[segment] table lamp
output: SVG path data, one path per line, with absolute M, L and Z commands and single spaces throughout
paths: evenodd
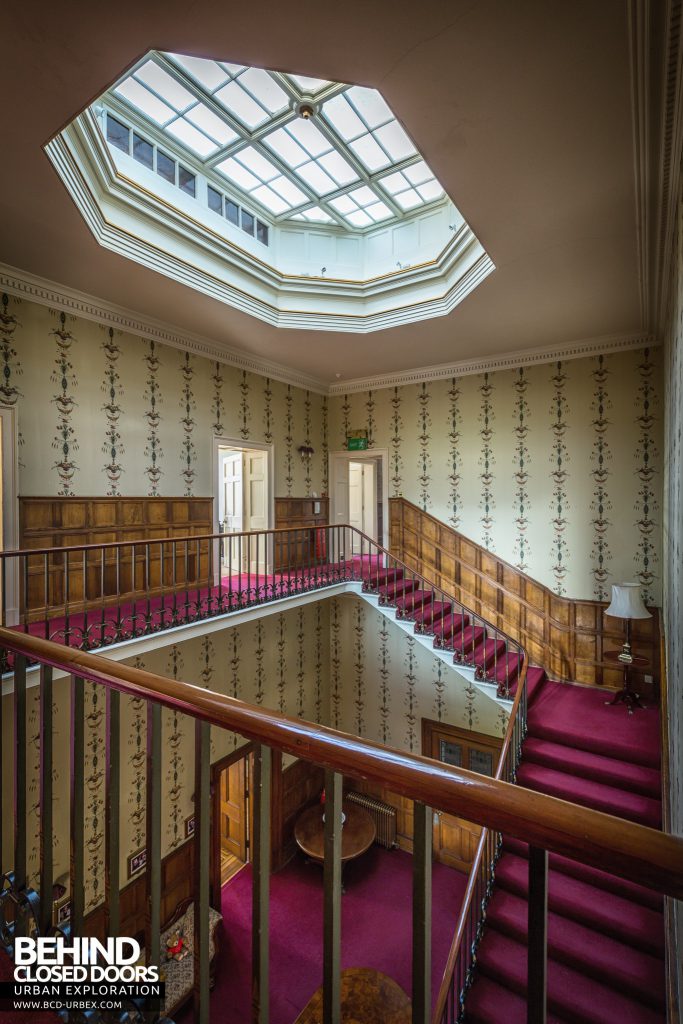
M 612 585 L 612 598 L 609 607 L 605 609 L 604 615 L 624 619 L 626 624 L 626 639 L 621 652 L 618 656 L 619 661 L 626 664 L 630 664 L 634 661 L 631 649 L 631 620 L 636 619 L 645 619 L 651 617 L 643 602 L 640 590 L 640 583 L 621 583 Z

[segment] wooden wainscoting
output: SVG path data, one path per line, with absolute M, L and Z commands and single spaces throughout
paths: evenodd
M 274 561 L 276 571 L 298 568 L 324 556 L 324 551 L 316 548 L 314 527 L 327 525 L 329 521 L 329 498 L 313 498 L 275 497 L 275 529 L 294 528 L 299 532 L 275 539 Z
M 20 547 L 34 549 L 202 536 L 213 532 L 213 498 L 43 497 L 20 497 Z M 103 578 L 105 597 L 127 596 L 146 587 L 144 547 L 140 547 L 134 568 L 131 548 L 126 547 L 117 556 L 114 548 L 107 551 L 103 559 L 100 551 L 74 552 L 69 556 L 69 605 L 71 611 L 99 604 Z M 28 559 L 28 598 L 31 617 L 43 617 L 46 607 L 57 613 L 66 603 L 64 556 L 54 555 L 47 559 L 47 602 L 45 598 L 45 562 L 42 556 Z M 186 554 L 184 545 L 177 545 L 175 575 L 177 585 L 207 579 L 209 563 L 208 542 L 189 543 Z M 173 581 L 171 545 L 165 546 L 162 580 L 160 546 L 151 545 L 149 555 L 149 589 L 152 594 L 170 588 Z
M 403 498 L 390 499 L 390 548 L 396 556 L 494 625 L 521 642 L 527 650 L 531 664 L 543 666 L 552 678 L 619 689 L 623 683 L 622 668 L 604 663 L 603 652 L 621 648 L 625 639 L 621 621 L 603 617 L 607 602 L 559 597 L 546 587 Z M 648 691 L 643 675 L 652 676 L 656 686 L 660 677 L 659 610 L 651 606 L 652 619 L 633 622 L 633 651 L 647 658 L 651 667 L 631 674 L 635 688 Z
M 294 826 L 301 812 L 319 800 L 324 783 L 324 773 L 323 769 L 303 760 L 297 760 L 283 768 L 282 763 L 282 753 L 273 751 L 272 833 L 272 869 L 276 871 L 286 864 L 296 852 L 297 848 L 294 836 Z

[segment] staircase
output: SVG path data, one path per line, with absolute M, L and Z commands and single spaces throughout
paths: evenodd
M 558 855 L 549 856 L 548 973 L 548 1021 L 552 1024 L 657 1024 L 666 1020 L 665 1000 L 663 903 L 660 896 L 641 886 Z M 517 777 L 519 785 L 656 828 L 661 828 L 659 752 L 659 716 L 655 708 L 629 715 L 623 705 L 607 707 L 604 692 L 542 679 L 529 697 L 528 732 Z M 494 893 L 488 905 L 485 932 L 478 951 L 475 980 L 465 1003 L 465 1021 L 472 1024 L 522 1024 L 526 1023 L 528 854 L 526 844 L 504 836 L 502 855 L 496 868 Z
M 375 595 L 381 611 L 393 610 L 397 623 L 410 625 L 419 638 L 431 638 L 433 651 L 457 667 L 472 670 L 474 681 L 487 684 L 499 698 L 508 701 L 513 699 L 524 663 L 523 651 L 517 643 L 471 612 L 465 611 L 440 590 L 427 584 L 423 579 L 395 560 L 391 568 L 382 567 L 379 558 L 354 559 L 362 584 L 363 596 Z M 545 674 L 541 669 L 529 670 L 527 684 L 536 685 Z

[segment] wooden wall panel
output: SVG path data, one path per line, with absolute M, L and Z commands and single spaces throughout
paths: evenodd
M 517 639 L 526 647 L 531 664 L 542 665 L 553 678 L 615 688 L 622 687 L 623 671 L 604 662 L 602 652 L 621 648 L 625 638 L 621 621 L 604 618 L 605 602 L 564 599 L 403 498 L 390 499 L 390 548 L 395 555 L 493 625 Z M 660 673 L 659 610 L 651 607 L 652 618 L 633 623 L 632 647 L 635 652 L 646 657 L 651 665 L 641 673 L 632 671 L 632 685 L 646 692 L 650 689 L 643 676 L 652 676 L 656 688 Z
M 275 497 L 275 529 L 296 528 L 297 533 L 276 538 L 274 556 L 276 570 L 299 568 L 310 564 L 315 560 L 324 557 L 324 548 L 316 545 L 315 527 L 327 525 L 329 521 L 329 498 L 313 498 Z
M 20 547 L 30 549 L 54 548 L 84 545 L 204 536 L 213 532 L 213 498 L 99 498 L 20 497 Z M 103 581 L 105 596 L 127 596 L 148 586 L 151 594 L 170 588 L 173 582 L 172 545 L 165 545 L 163 563 L 159 545 L 151 545 L 146 568 L 144 547 L 138 548 L 134 565 L 132 547 L 116 550 L 84 552 L 74 551 L 68 555 L 68 598 L 70 611 L 100 603 Z M 62 613 L 66 600 L 66 560 L 64 555 L 52 554 L 46 560 L 40 554 L 28 559 L 28 580 L 21 578 L 22 598 L 28 598 L 29 617 L 42 618 L 47 607 L 55 614 Z M 206 580 L 209 570 L 209 542 L 192 540 L 187 547 L 187 558 L 184 545 L 176 545 L 176 584 Z

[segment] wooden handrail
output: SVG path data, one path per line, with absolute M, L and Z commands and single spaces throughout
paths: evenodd
M 406 797 L 596 867 L 609 863 L 612 872 L 679 899 L 683 898 L 683 839 L 463 769 L 455 769 L 432 759 L 381 746 L 366 739 L 269 711 L 182 681 L 171 679 L 0 627 L 0 645 L 68 673 L 200 719 L 350 777 L 382 783 L 392 791 Z

